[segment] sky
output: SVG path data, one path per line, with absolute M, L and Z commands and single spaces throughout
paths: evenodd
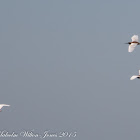
M 107 1 L 99 0 L 36 0 L 2 0 L 0 3 L 0 104 L 10 104 L 10 107 L 4 107 L 0 113 L 1 122 L 0 127 L 0 132 L 17 133 L 18 139 L 25 140 L 30 138 L 21 136 L 21 132 L 31 132 L 43 135 L 46 130 L 51 134 L 57 134 L 58 137 L 53 138 L 49 137 L 43 139 L 82 140 L 88 139 L 99 140 L 126 140 L 139 139 L 140 121 L 140 95 L 139 88 L 140 80 L 129 81 L 132 75 L 137 75 L 140 68 L 140 64 L 139 60 L 140 54 L 140 49 L 138 45 L 133 53 L 128 53 L 128 46 L 127 42 L 131 41 L 131 37 L 135 34 L 140 36 L 140 26 L 139 9 L 140 1 L 136 0 L 132 1 L 116 0 L 118 1 L 106 0 Z M 64 132 L 70 135 L 63 137 L 59 137 Z M 2 138 L 0 134 L 0 139 L 10 139 L 6 137 Z M 40 137 L 34 138 L 29 139 L 41 139 Z

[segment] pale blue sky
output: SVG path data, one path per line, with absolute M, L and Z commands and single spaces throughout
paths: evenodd
M 124 1 L 120 0 L 114 1 L 108 0 L 104 1 L 98 0 L 24 0 L 2 0 L 0 3 L 0 94 L 0 103 L 10 104 L 11 107 L 4 108 L 0 115 L 1 119 L 0 130 L 6 130 L 10 132 L 14 131 L 19 133 L 24 130 L 35 130 L 35 132 L 42 133 L 46 130 L 58 133 L 64 131 L 72 132 L 76 131 L 78 135 L 74 138 L 54 138 L 57 139 L 68 139 L 83 140 L 87 139 L 100 140 L 126 140 L 139 139 L 140 121 L 139 122 L 140 114 L 140 94 L 139 90 L 140 80 L 129 81 L 130 77 L 134 74 L 138 74 L 140 67 L 139 56 L 140 58 L 140 48 L 137 46 L 133 53 L 128 53 L 128 44 L 123 44 L 131 40 L 131 36 L 135 34 L 140 36 L 140 20 L 139 16 L 140 6 L 140 1 Z

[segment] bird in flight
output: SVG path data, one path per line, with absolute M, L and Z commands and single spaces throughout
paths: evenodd
M 128 52 L 133 52 L 133 51 L 137 45 L 140 45 L 140 42 L 138 42 L 138 35 L 134 35 L 131 37 L 132 41 L 133 42 L 129 42 L 125 44 L 130 44 L 128 48 Z
M 4 104 L 0 104 L 0 113 L 2 110 L 1 111 L 2 107 L 6 106 L 10 106 L 11 105 Z
M 132 80 L 133 80 L 137 78 L 140 79 L 140 69 L 139 71 L 139 75 L 134 75 L 129 79 Z

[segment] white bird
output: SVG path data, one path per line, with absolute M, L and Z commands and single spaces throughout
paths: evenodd
M 132 41 L 133 42 L 129 42 L 125 44 L 130 44 L 128 50 L 128 52 L 133 52 L 133 51 L 137 45 L 140 45 L 140 43 L 138 41 L 138 35 L 134 35 L 131 37 Z
M 2 107 L 6 106 L 10 106 L 11 105 L 4 104 L 0 104 L 0 112 L 2 108 Z
M 132 80 L 133 80 L 137 78 L 140 79 L 140 69 L 139 71 L 139 75 L 134 75 L 129 79 Z

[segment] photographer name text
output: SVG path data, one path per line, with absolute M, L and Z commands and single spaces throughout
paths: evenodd
M 56 133 L 58 132 L 52 132 L 49 130 L 44 131 L 42 134 L 37 133 L 33 130 L 29 131 L 22 131 L 18 133 L 17 133 L 13 131 L 14 132 L 9 132 L 5 130 L 1 130 L 3 131 L 0 131 L 0 137 L 7 137 L 11 138 L 11 137 L 15 138 L 18 137 L 31 138 L 31 137 L 44 139 L 45 138 L 56 138 L 61 137 L 59 138 L 64 137 L 75 137 L 77 136 L 77 132 L 68 132 L 64 131 L 60 132 Z

